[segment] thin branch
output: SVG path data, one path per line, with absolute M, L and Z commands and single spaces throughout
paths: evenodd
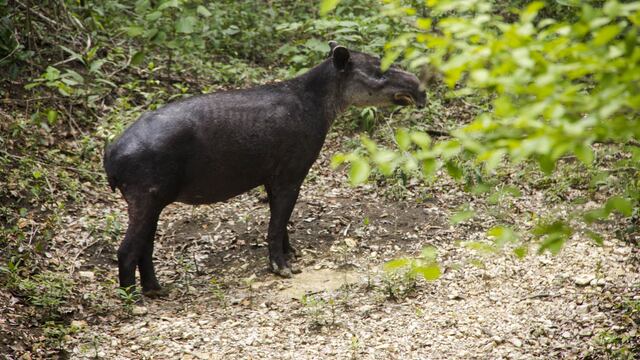
M 69 27 L 65 24 L 60 24 L 37 11 L 23 3 L 19 0 L 14 0 L 25 9 L 31 12 L 36 15 L 50 25 L 57 29 L 61 28 L 61 27 L 65 29 L 65 30 L 69 30 Z
M 452 136 L 449 132 L 445 131 L 438 130 L 434 129 L 426 129 L 428 130 L 424 130 L 427 134 L 433 137 L 452 137 Z
M 633 139 L 631 139 L 625 142 L 618 142 L 610 140 L 602 141 L 594 141 L 594 144 L 614 145 L 626 145 L 631 146 L 640 147 L 640 141 Z

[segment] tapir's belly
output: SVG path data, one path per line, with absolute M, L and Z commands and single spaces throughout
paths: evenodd
M 223 201 L 248 191 L 260 185 L 267 183 L 273 172 L 261 159 L 251 158 L 230 154 L 228 156 L 216 157 L 207 161 L 201 161 L 187 162 L 184 175 L 181 182 L 177 201 L 189 204 L 205 204 Z

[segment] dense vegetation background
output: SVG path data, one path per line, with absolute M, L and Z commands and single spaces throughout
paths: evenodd
M 615 218 L 623 224 L 615 235 L 637 246 L 640 191 L 640 2 L 592 1 L 452 1 L 314 1 L 84 0 L 0 0 L 0 284 L 28 306 L 32 320 L 44 333 L 40 346 L 55 349 L 69 328 L 65 320 L 65 305 L 79 300 L 72 281 L 60 271 L 64 264 L 52 264 L 47 253 L 50 240 L 59 230 L 63 220 L 87 204 L 100 202 L 108 191 L 101 165 L 102 148 L 143 112 L 183 96 L 280 80 L 303 72 L 326 57 L 329 39 L 383 57 L 383 68 L 396 60 L 420 75 L 427 86 L 429 105 L 426 109 L 351 109 L 337 125 L 339 131 L 364 133 L 359 143 L 348 144 L 334 159 L 334 166 L 349 162 L 350 181 L 357 185 L 371 178 L 398 199 L 414 178 L 429 183 L 443 169 L 473 195 L 488 199 L 502 212 L 508 211 L 508 199 L 518 197 L 520 185 L 548 188 L 548 196 L 567 201 L 563 192 L 571 186 L 585 190 L 590 196 L 573 199 L 577 211 L 552 218 L 535 218 L 530 228 L 514 228 L 507 219 L 487 232 L 493 243 L 468 242 L 464 245 L 482 252 L 499 253 L 505 248 L 522 258 L 530 252 L 558 251 L 577 231 L 601 244 L 603 236 L 589 226 Z M 441 274 L 431 249 L 425 249 L 422 257 L 399 259 L 387 265 L 389 271 L 401 270 L 433 280 Z M 112 213 L 89 224 L 96 241 L 119 242 L 123 227 Z M 454 225 L 473 218 L 475 209 L 463 205 L 451 220 Z M 451 104 L 459 104 L 462 111 L 441 121 Z

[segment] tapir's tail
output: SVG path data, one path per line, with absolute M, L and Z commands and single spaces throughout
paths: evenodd
M 112 159 L 110 155 L 110 144 L 106 144 L 103 155 L 103 165 L 107 176 L 107 180 L 109 185 L 111 189 L 115 192 L 116 188 L 117 188 L 118 184 L 115 174 L 116 173 Z

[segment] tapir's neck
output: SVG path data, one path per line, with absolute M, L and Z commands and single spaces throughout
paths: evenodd
M 330 59 L 323 62 L 302 75 L 291 80 L 298 83 L 300 89 L 303 102 L 312 104 L 311 108 L 319 112 L 323 120 L 330 126 L 338 115 L 346 110 L 348 106 L 344 99 L 343 94 L 344 93 L 343 84 Z

